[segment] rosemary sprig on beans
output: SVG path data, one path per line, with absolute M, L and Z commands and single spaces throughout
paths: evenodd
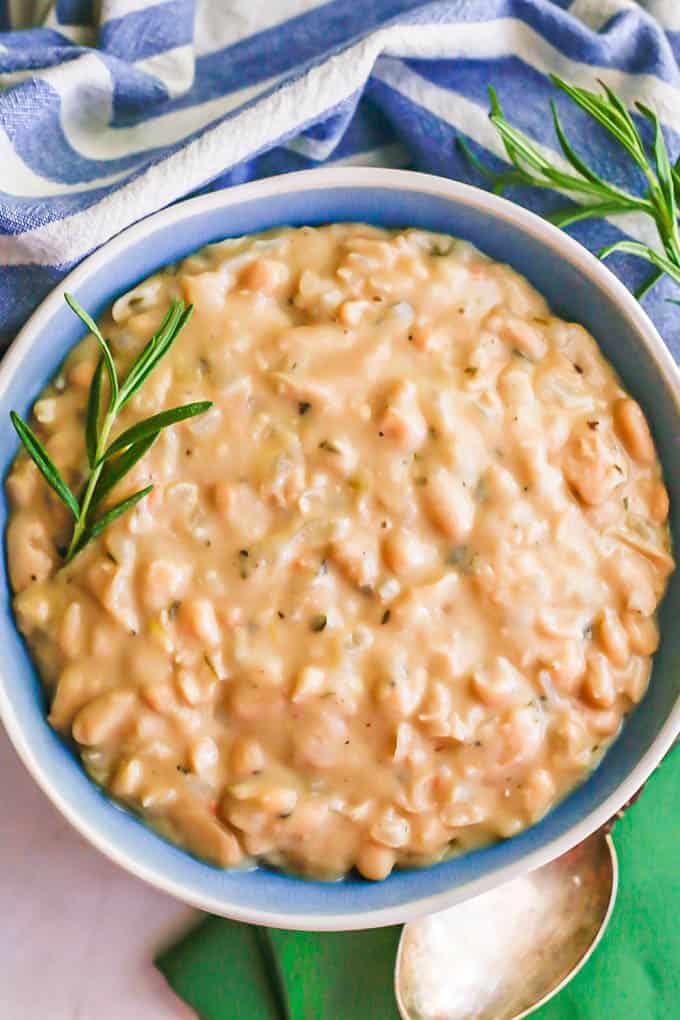
M 514 168 L 497 174 L 482 164 L 461 138 L 459 142 L 470 163 L 491 182 L 494 192 L 499 193 L 512 184 L 555 189 L 584 201 L 581 207 L 558 210 L 546 217 L 560 228 L 590 218 L 637 212 L 651 217 L 655 224 L 662 250 L 658 251 L 646 244 L 631 240 L 622 240 L 605 247 L 598 254 L 601 260 L 616 252 L 634 255 L 651 263 L 656 269 L 635 294 L 640 299 L 665 273 L 680 287 L 680 158 L 672 165 L 657 114 L 643 103 L 636 103 L 636 108 L 652 127 L 653 139 L 648 148 L 622 99 L 605 84 L 601 83 L 604 95 L 571 85 L 555 75 L 550 75 L 553 84 L 606 130 L 627 153 L 642 172 L 646 182 L 645 193 L 638 195 L 608 182 L 594 171 L 576 152 L 566 135 L 554 102 L 550 104 L 556 134 L 562 153 L 575 173 L 554 164 L 535 143 L 506 120 L 495 90 L 490 86 L 490 120 L 499 133 L 506 152 Z
M 163 411 L 133 425 L 109 442 L 110 435 L 119 413 L 138 391 L 153 370 L 172 347 L 192 314 L 193 306 L 174 299 L 157 330 L 135 359 L 123 379 L 119 379 L 111 350 L 96 323 L 68 292 L 65 298 L 70 307 L 94 336 L 101 350 L 101 356 L 90 385 L 85 422 L 85 443 L 89 473 L 78 497 L 71 489 L 39 439 L 17 412 L 10 411 L 11 420 L 24 447 L 50 486 L 69 510 L 73 518 L 73 530 L 64 558 L 66 564 L 111 523 L 142 500 L 154 487 L 150 485 L 134 493 L 101 513 L 101 505 L 113 489 L 148 451 L 164 428 L 202 413 L 212 406 L 210 401 L 193 402 Z M 105 376 L 108 383 L 106 400 L 102 403 Z

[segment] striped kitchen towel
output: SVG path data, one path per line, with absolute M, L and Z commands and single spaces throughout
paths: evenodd
M 639 99 L 659 111 L 674 159 L 680 150 L 680 0 L 326 0 L 0 0 L 0 159 L 0 334 L 6 342 L 55 283 L 89 252 L 133 222 L 185 196 L 263 176 L 325 164 L 346 163 L 405 166 L 483 184 L 460 156 L 455 139 L 461 135 L 489 164 L 502 167 L 502 149 L 487 116 L 487 84 L 495 84 L 508 117 L 552 151 L 557 147 L 548 112 L 551 70 L 576 84 L 592 87 L 597 77 L 617 90 L 630 106 Z M 631 168 L 571 104 L 559 102 L 567 130 L 596 168 L 618 180 L 630 179 Z M 679 312 L 666 298 L 677 292 L 667 281 L 654 288 L 644 302 L 678 358 L 680 354 Z M 573 233 L 592 250 L 621 237 L 621 223 L 598 222 L 574 226 Z M 632 258 L 618 257 L 610 263 L 631 288 L 641 283 L 650 270 Z M 509 196 L 541 212 L 555 206 L 555 195 L 523 189 Z M 650 240 L 650 225 L 625 219 L 627 235 Z

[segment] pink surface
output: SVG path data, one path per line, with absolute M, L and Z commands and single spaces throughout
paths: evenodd
M 81 839 L 49 802 L 25 771 L 0 725 L 0 968 L 0 1017 L 21 1020 L 195 1020 L 195 1015 L 174 996 L 152 964 L 153 954 L 187 927 L 198 914 L 123 872 Z

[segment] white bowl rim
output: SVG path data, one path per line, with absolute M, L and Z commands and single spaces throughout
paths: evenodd
M 629 320 L 668 387 L 680 414 L 680 370 L 647 314 L 618 278 L 581 244 L 539 216 L 510 201 L 467 184 L 439 176 L 404 170 L 356 167 L 333 167 L 300 171 L 264 179 L 184 200 L 157 212 L 121 232 L 83 260 L 46 297 L 20 331 L 0 363 L 0 400 L 4 394 L 14 370 L 55 312 L 63 306 L 63 292 L 76 289 L 115 257 L 153 232 L 201 213 L 249 201 L 317 189 L 361 188 L 409 191 L 457 201 L 514 225 L 559 254 L 610 296 Z M 112 845 L 52 783 L 49 774 L 38 762 L 16 716 L 6 691 L 0 686 L 0 718 L 21 760 L 44 793 L 83 837 L 121 867 L 160 890 L 203 911 L 240 921 L 276 928 L 317 931 L 357 930 L 405 923 L 420 916 L 446 909 L 539 867 L 564 854 L 610 820 L 634 796 L 668 752 L 680 732 L 680 696 L 647 752 L 608 798 L 559 837 L 511 863 L 467 883 L 405 904 L 350 914 L 314 915 L 234 908 L 217 897 L 186 892 L 184 886 L 135 860 L 126 850 Z

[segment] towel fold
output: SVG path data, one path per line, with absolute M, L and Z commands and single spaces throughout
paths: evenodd
M 554 92 L 547 75 L 553 70 L 576 84 L 594 88 L 597 77 L 616 89 L 631 109 L 638 99 L 659 111 L 674 159 L 680 149 L 680 4 L 675 0 L 385 0 L 229 0 L 55 0 L 0 0 L 0 29 L 12 23 L 30 27 L 0 34 L 0 335 L 7 341 L 51 288 L 89 252 L 133 222 L 185 196 L 261 177 L 330 163 L 405 166 L 486 185 L 469 167 L 455 144 L 459 136 L 496 168 L 503 166 L 503 148 L 488 118 L 487 85 L 495 84 L 508 117 L 553 152 L 557 148 L 547 104 Z M 620 182 L 634 177 L 628 159 L 566 101 L 558 101 L 567 131 L 597 170 Z M 572 232 L 593 251 L 626 235 L 649 240 L 655 235 L 651 226 L 628 218 L 623 222 L 581 223 Z M 655 287 L 644 303 L 677 357 L 680 353 L 678 313 L 665 299 L 678 291 L 667 283 Z M 650 270 L 638 260 L 621 255 L 610 262 L 629 287 L 639 286 Z M 540 212 L 555 206 L 555 194 L 516 188 L 509 196 Z

